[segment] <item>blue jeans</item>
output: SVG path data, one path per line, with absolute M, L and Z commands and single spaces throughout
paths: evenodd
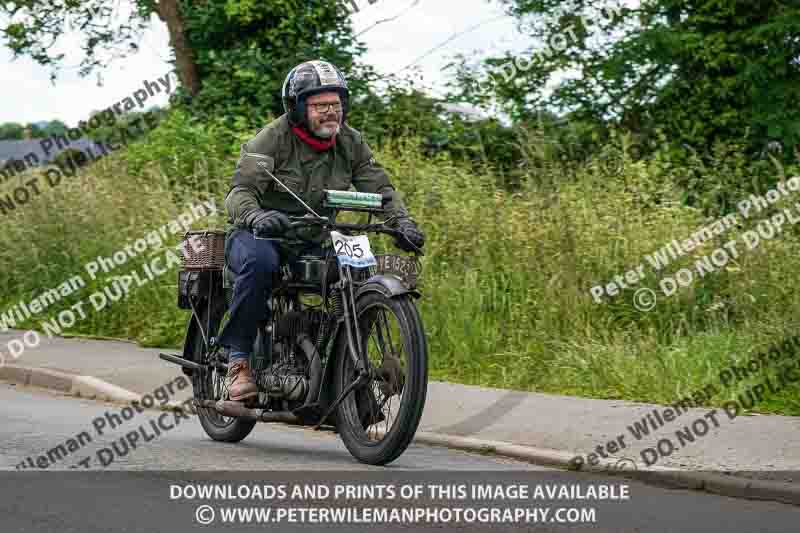
M 218 340 L 219 344 L 230 348 L 230 360 L 243 359 L 252 352 L 259 322 L 267 318 L 266 298 L 271 293 L 274 274 L 279 271 L 281 263 L 281 254 L 275 241 L 255 238 L 250 230 L 236 229 L 230 235 L 226 242 L 225 256 L 228 268 L 234 275 L 235 282 L 232 301 L 229 310 L 229 320 Z M 309 248 L 302 253 L 321 253 L 321 246 L 317 245 Z
M 219 344 L 229 347 L 234 358 L 252 352 L 259 322 L 266 318 L 266 298 L 272 288 L 272 277 L 280 268 L 280 253 L 274 241 L 256 239 L 249 230 L 237 229 L 232 232 L 227 241 L 225 253 L 228 269 L 233 273 L 235 282 L 233 296 L 229 311 L 229 320 L 218 340 Z

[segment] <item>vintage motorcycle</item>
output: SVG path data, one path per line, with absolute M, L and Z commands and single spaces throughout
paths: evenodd
M 224 232 L 190 232 L 194 243 L 198 237 L 206 239 L 205 252 L 187 257 L 179 277 L 179 307 L 192 310 L 182 354 L 159 354 L 162 359 L 181 365 L 184 373 L 191 377 L 198 416 L 204 430 L 214 441 L 237 442 L 245 438 L 258 422 L 278 422 L 336 429 L 350 453 L 361 462 L 381 466 L 398 458 L 409 445 L 417 429 L 425 405 L 428 369 L 427 341 L 415 299 L 421 297 L 416 285 L 419 269 L 418 256 L 373 255 L 367 233 L 398 235 L 390 220 L 373 224 L 373 216 L 384 214 L 382 195 L 342 191 L 325 191 L 324 205 L 333 215 L 328 218 L 317 214 L 263 166 L 264 171 L 306 208 L 308 215 L 290 218 L 294 230 L 315 226 L 330 233 L 330 244 L 319 248 L 316 254 L 291 257 L 274 277 L 272 293 L 265 296 L 266 318 L 260 323 L 250 364 L 260 392 L 256 400 L 247 404 L 227 400 L 225 380 L 227 365 L 224 349 L 216 342 L 225 326 L 233 287 L 219 252 Z M 337 214 L 348 211 L 369 213 L 367 224 L 336 223 Z M 287 249 L 305 244 L 301 238 L 274 239 Z

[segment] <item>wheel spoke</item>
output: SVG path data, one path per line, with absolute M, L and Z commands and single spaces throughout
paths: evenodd
M 405 377 L 404 346 L 395 347 L 393 343 L 392 326 L 386 309 L 376 309 L 371 315 L 362 316 L 362 327 L 366 325 L 364 336 L 364 343 L 371 368 L 371 381 L 366 390 L 369 413 L 363 413 L 361 422 L 367 426 L 366 431 L 367 439 L 380 441 L 378 435 L 382 416 L 386 429 L 385 434 L 389 432 L 394 422 L 395 411 L 393 407 L 394 397 L 402 394 L 401 384 Z M 391 313 L 396 322 L 396 316 Z M 400 401 L 402 405 L 402 395 Z
M 369 381 L 360 392 L 347 398 L 341 406 L 342 438 L 353 455 L 370 464 L 387 464 L 405 450 L 419 423 L 423 405 L 416 396 L 423 393 L 426 385 L 424 365 L 427 365 L 424 341 L 417 342 L 424 333 L 416 330 L 418 321 L 413 302 L 407 297 L 392 299 L 376 294 L 369 294 L 359 303 L 355 322 L 361 333 L 358 353 L 369 365 Z M 354 372 L 355 365 L 349 357 L 342 357 L 337 371 L 339 391 L 346 385 L 346 377 Z M 417 370 L 410 374 L 412 368 Z
M 226 377 L 224 373 L 220 371 L 217 363 L 220 357 L 219 346 L 209 352 L 204 346 L 201 360 L 206 364 L 211 365 L 210 369 L 203 371 L 200 380 L 203 399 L 208 399 L 216 401 L 227 397 L 228 391 L 225 381 Z M 214 409 L 210 407 L 204 408 L 205 417 L 215 425 L 220 428 L 224 428 L 234 423 L 236 419 L 232 417 L 223 416 Z M 211 327 L 210 332 L 214 331 L 218 334 L 222 331 L 225 325 L 229 320 L 229 314 L 227 308 L 218 320 L 209 320 Z
M 385 312 L 382 310 L 378 310 L 378 331 L 382 342 L 381 326 L 385 327 L 386 332 L 386 336 L 388 339 L 388 345 L 390 350 L 389 354 L 393 354 L 394 350 L 394 345 L 392 341 L 391 332 L 391 328 L 388 323 L 388 319 Z M 384 346 L 386 345 L 384 342 Z
M 391 396 L 387 398 L 389 401 L 388 412 L 385 419 L 386 421 L 386 433 L 388 433 L 390 429 L 390 422 L 392 419 L 391 412 L 392 414 L 392 409 L 391 400 L 392 396 Z

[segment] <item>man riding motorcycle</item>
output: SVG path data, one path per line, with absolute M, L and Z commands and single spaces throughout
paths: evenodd
M 282 98 L 285 114 L 264 127 L 256 136 L 242 146 L 240 156 L 225 203 L 233 229 L 226 240 L 225 252 L 228 268 L 235 278 L 233 297 L 229 310 L 229 322 L 218 343 L 227 347 L 229 368 L 226 381 L 230 401 L 244 401 L 258 395 L 258 389 L 249 367 L 249 357 L 254 345 L 258 324 L 265 310 L 264 297 L 271 290 L 272 276 L 280 267 L 283 252 L 273 241 L 255 238 L 254 233 L 260 237 L 280 237 L 290 229 L 289 215 L 301 215 L 307 212 L 295 199 L 259 168 L 247 154 L 260 154 L 259 161 L 265 163 L 271 172 L 313 209 L 324 216 L 328 215 L 322 207 L 324 189 L 347 190 L 352 184 L 357 191 L 382 194 L 387 201 L 385 207 L 388 216 L 395 220 L 394 227 L 403 233 L 394 244 L 407 252 L 423 247 L 425 237 L 412 219 L 381 165 L 376 160 L 359 132 L 345 123 L 349 107 L 349 93 L 344 75 L 333 65 L 322 60 L 300 63 L 289 72 L 282 87 Z

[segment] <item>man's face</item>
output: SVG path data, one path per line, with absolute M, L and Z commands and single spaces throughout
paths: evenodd
M 317 136 L 323 138 L 330 138 L 338 132 L 341 123 L 342 115 L 342 104 L 338 93 L 334 92 L 326 92 L 311 96 L 306 99 L 306 105 L 309 125 L 312 133 Z M 318 106 L 321 111 L 318 111 Z

